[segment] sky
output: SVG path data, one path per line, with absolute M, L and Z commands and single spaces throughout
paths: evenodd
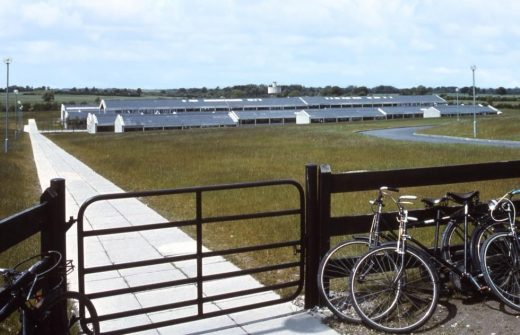
M 478 88 L 520 87 L 520 1 L 502 0 L 254 0 L 0 0 L 0 58 L 11 57 L 10 85 L 59 88 L 84 87 L 162 89 L 187 87 L 220 87 L 249 84 L 269 84 L 275 81 L 280 85 L 299 84 L 310 87 L 391 85 L 400 88 L 418 86 L 472 86 L 471 66 L 476 64 L 475 78 Z M 1 62 L 0 78 L 6 78 L 6 65 Z

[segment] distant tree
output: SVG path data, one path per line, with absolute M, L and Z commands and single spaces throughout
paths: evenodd
M 462 94 L 470 94 L 471 92 L 470 88 L 468 87 L 464 87 L 460 88 L 459 92 Z
M 338 86 L 326 86 L 320 91 L 320 95 L 323 96 L 341 96 L 343 92 L 343 90 Z
M 300 90 L 296 89 L 294 89 L 290 91 L 287 95 L 289 97 L 298 97 L 302 95 Z
M 231 95 L 227 95 L 231 98 L 241 98 L 246 96 L 246 95 L 243 90 L 239 89 L 233 89 L 230 94 Z
M 137 88 L 136 93 L 139 98 L 142 94 L 142 89 L 141 88 Z
M 48 104 L 49 104 L 54 101 L 54 92 L 52 91 L 45 91 L 42 96 L 43 101 Z
M 495 90 L 495 94 L 501 95 L 505 95 L 507 94 L 507 90 L 503 87 L 499 87 Z
M 431 89 L 429 89 L 422 85 L 420 85 L 415 88 L 415 94 L 418 95 L 424 95 L 428 94 Z
M 367 96 L 369 92 L 368 88 L 365 86 L 358 86 L 360 87 L 355 87 L 351 93 L 357 96 Z
M 399 89 L 396 88 L 392 86 L 383 85 L 379 85 L 371 89 L 372 93 L 379 94 L 394 94 L 399 93 Z

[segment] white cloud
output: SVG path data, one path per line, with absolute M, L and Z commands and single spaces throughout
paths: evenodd
M 355 80 L 362 85 L 363 81 L 404 86 L 417 80 L 453 81 L 457 76 L 457 68 L 464 74 L 472 63 L 511 78 L 520 77 L 515 65 L 519 60 L 517 42 L 520 37 L 520 2 L 472 0 L 449 1 L 445 0 L 325 0 L 321 1 L 305 0 L 204 0 L 57 0 L 23 1 L 14 6 L 7 0 L 0 0 L 0 44 L 5 52 L 29 64 L 45 64 L 53 59 L 68 64 L 76 73 L 106 80 L 106 86 L 125 86 L 124 77 L 144 81 L 149 78 L 161 78 L 163 73 L 178 73 L 162 84 L 170 87 L 189 86 L 189 80 L 195 78 L 204 85 L 204 77 L 209 81 L 221 81 L 220 85 L 233 84 L 232 80 L 250 82 L 276 74 L 290 82 L 295 78 L 308 86 Z M 497 76 L 482 75 L 482 84 L 492 85 Z M 108 82 L 121 79 L 120 85 Z

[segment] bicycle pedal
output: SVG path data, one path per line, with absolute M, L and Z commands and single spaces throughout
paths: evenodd
M 491 291 L 489 287 L 485 285 L 481 286 L 480 285 L 479 291 L 482 293 L 486 293 Z

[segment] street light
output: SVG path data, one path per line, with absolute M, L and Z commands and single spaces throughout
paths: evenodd
M 13 60 L 9 57 L 4 59 L 4 61 L 7 67 L 7 78 L 6 93 L 6 97 L 5 118 L 5 135 L 4 148 L 4 152 L 7 153 L 8 151 L 8 116 L 9 96 L 9 66 L 12 61 Z
M 474 65 L 471 66 L 473 81 L 473 117 L 474 115 L 473 122 L 473 137 L 476 138 L 477 129 L 476 112 L 476 107 L 475 84 L 475 74 L 476 66 Z
M 21 101 L 17 101 L 18 109 L 18 114 L 19 118 L 18 119 L 18 123 L 20 126 L 20 133 L 23 132 L 23 103 L 22 105 Z
M 457 108 L 456 106 L 457 117 L 457 121 L 459 121 L 459 89 L 457 86 L 456 91 L 456 102 Z
M 18 95 L 19 91 L 16 89 L 13 91 L 15 95 L 15 140 L 17 140 L 19 130 L 18 119 L 18 105 L 17 103 L 18 99 Z

